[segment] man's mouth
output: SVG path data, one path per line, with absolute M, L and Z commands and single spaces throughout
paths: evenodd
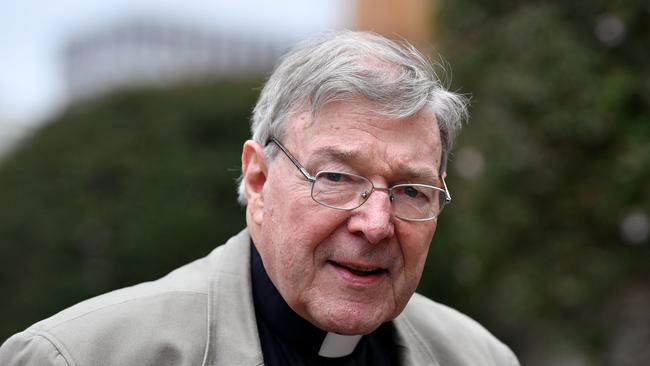
M 379 267 L 360 267 L 352 265 L 340 263 L 333 261 L 329 262 L 336 267 L 344 269 L 358 276 L 369 276 L 382 273 L 386 271 L 386 269 Z

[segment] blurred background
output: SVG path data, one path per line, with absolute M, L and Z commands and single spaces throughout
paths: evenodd
M 29 0 L 4 4 L 0 17 L 0 293 L 0 340 L 76 302 L 107 291 L 163 276 L 174 268 L 206 254 L 244 226 L 243 209 L 236 204 L 235 184 L 242 141 L 248 138 L 248 119 L 261 85 L 280 55 L 294 42 L 323 29 L 352 28 L 408 38 L 437 61 L 441 54 L 449 65 L 447 81 L 453 90 L 472 95 L 472 118 L 459 139 L 450 166 L 448 183 L 455 201 L 442 215 L 419 291 L 474 317 L 513 348 L 524 365 L 584 366 L 593 365 L 649 366 L 650 360 L 650 3 L 646 1 L 374 0 L 178 1 L 96 1 L 65 0 L 49 3 Z

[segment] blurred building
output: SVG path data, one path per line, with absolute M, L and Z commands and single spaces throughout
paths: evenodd
M 202 82 L 213 79 L 228 79 L 264 75 L 292 41 L 288 39 L 267 38 L 262 35 L 247 35 L 239 33 L 229 33 L 203 29 L 197 26 L 183 25 L 151 20 L 137 19 L 122 22 L 96 32 L 79 36 L 67 43 L 64 52 L 64 77 L 70 102 L 74 103 L 104 95 L 115 90 L 136 87 L 164 86 L 182 83 Z
M 104 95 L 112 91 L 126 88 L 160 86 L 220 79 L 260 76 L 270 71 L 275 62 L 294 40 L 267 36 L 203 29 L 195 25 L 179 24 L 148 19 L 130 19 L 93 33 L 80 35 L 66 43 L 64 50 L 64 78 L 70 104 Z M 429 45 L 431 8 L 429 0 L 356 0 L 355 6 L 349 8 L 353 13 L 351 17 L 341 14 L 346 18 L 352 18 L 352 28 L 377 32 L 391 38 L 404 38 L 426 49 Z

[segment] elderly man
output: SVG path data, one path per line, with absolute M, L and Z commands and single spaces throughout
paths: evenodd
M 252 125 L 253 139 L 243 144 L 240 201 L 246 204 L 247 228 L 207 256 L 175 271 L 160 280 L 120 290 L 81 303 L 35 325 L 7 340 L 0 350 L 1 366 L 23 365 L 385 365 L 496 366 L 519 365 L 513 353 L 478 324 L 458 312 L 415 294 L 441 210 L 452 199 L 444 180 L 449 150 L 466 112 L 464 98 L 444 89 L 428 62 L 413 48 L 369 33 L 345 32 L 328 33 L 298 45 L 287 55 L 268 80 L 255 107 Z

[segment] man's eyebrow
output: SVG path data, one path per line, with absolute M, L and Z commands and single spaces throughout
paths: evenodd
M 334 162 L 348 165 L 352 165 L 361 160 L 361 151 L 357 149 L 342 149 L 339 147 L 326 146 L 324 147 L 318 148 L 304 164 L 307 169 L 313 169 L 324 163 L 329 163 Z
M 324 160 L 331 161 L 353 165 L 356 162 L 360 162 L 363 154 L 362 150 L 354 149 L 342 149 L 339 147 L 334 147 L 326 146 L 318 150 L 318 153 L 313 155 L 313 158 L 308 161 L 308 164 L 313 164 Z M 437 171 L 422 167 L 404 166 L 400 174 L 403 178 L 423 183 L 439 185 L 441 181 Z
M 362 154 L 361 150 L 355 149 L 343 149 L 336 147 L 331 147 L 327 146 L 319 150 L 319 156 L 330 159 L 339 162 L 345 162 L 347 163 L 356 161 L 360 159 Z
M 421 182 L 426 182 L 426 184 L 430 184 L 439 185 L 440 183 L 440 179 L 438 173 L 432 170 L 424 168 L 412 167 L 406 167 L 406 172 L 405 176 L 416 181 Z

